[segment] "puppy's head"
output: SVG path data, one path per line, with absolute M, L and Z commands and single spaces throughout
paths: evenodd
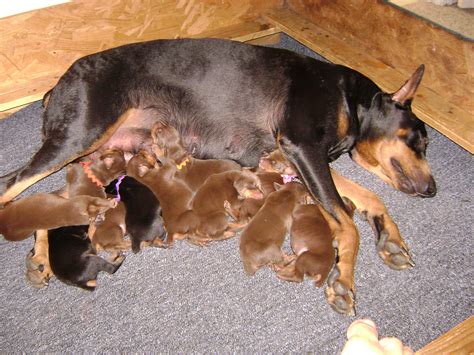
M 240 175 L 234 182 L 234 187 L 239 195 L 239 199 L 247 199 L 245 198 L 259 199 L 263 198 L 263 194 L 261 188 L 260 181 L 254 173 L 247 169 L 243 169 Z
M 289 161 L 285 157 L 282 152 L 278 148 L 270 153 L 266 153 L 265 155 L 261 157 L 259 164 L 259 168 L 267 172 L 273 172 L 281 174 L 293 175 L 296 174 L 295 170 Z
M 433 197 L 436 193 L 436 185 L 426 158 L 426 150 L 428 142 L 426 129 L 423 122 L 417 118 L 411 109 L 411 103 L 424 71 L 424 66 L 420 66 L 410 78 L 397 92 L 390 94 L 380 92 L 374 95 L 370 107 L 362 112 L 361 134 L 350 154 L 353 160 L 363 167 L 376 175 L 395 188 L 410 195 L 426 197 Z
M 114 176 L 114 178 L 117 176 L 125 173 L 126 166 L 126 162 L 123 150 L 115 149 L 109 149 L 102 153 L 96 165 L 95 163 L 93 167 L 107 173 L 107 175 Z
M 126 170 L 127 175 L 139 180 L 145 176 L 151 169 L 155 168 L 159 168 L 160 164 L 152 155 L 145 151 L 141 151 L 134 155 L 129 161 L 127 165 Z
M 183 146 L 179 132 L 173 127 L 165 124 L 161 122 L 157 122 L 152 128 L 151 133 L 153 144 L 153 149 L 155 154 L 158 158 L 163 157 L 176 161 L 176 162 L 184 160 L 183 157 L 187 155 L 187 151 L 183 147 Z

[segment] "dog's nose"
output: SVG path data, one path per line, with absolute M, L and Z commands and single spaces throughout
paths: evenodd
M 428 183 L 426 187 L 426 190 L 420 193 L 419 192 L 419 196 L 424 197 L 433 197 L 435 196 L 437 191 L 436 186 L 436 184 L 433 178 L 434 177 L 430 177 L 430 181 Z
M 437 189 L 435 181 L 433 177 L 431 177 L 426 189 L 424 193 L 421 194 L 422 197 L 425 197 L 430 198 L 435 196 L 437 192 Z

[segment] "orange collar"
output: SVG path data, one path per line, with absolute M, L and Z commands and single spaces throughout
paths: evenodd
M 188 156 L 186 159 L 179 164 L 176 164 L 177 169 L 180 170 L 187 165 L 187 163 L 190 161 Z
M 90 180 L 100 188 L 103 188 L 103 185 L 101 181 L 95 176 L 90 167 L 90 166 L 92 163 L 91 161 L 83 162 L 82 161 L 78 163 L 81 164 L 86 175 Z

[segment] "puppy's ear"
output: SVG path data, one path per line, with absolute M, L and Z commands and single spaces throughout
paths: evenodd
M 277 191 L 281 189 L 284 185 L 280 184 L 276 182 L 274 182 L 274 185 L 273 183 L 275 190 L 276 191 Z
M 115 158 L 109 155 L 104 157 L 103 156 L 102 160 L 107 170 L 110 170 L 115 161 Z
M 147 165 L 141 164 L 138 167 L 138 176 L 142 178 L 149 170 L 149 167 Z

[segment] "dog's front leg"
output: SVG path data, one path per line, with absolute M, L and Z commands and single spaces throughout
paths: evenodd
M 326 293 L 328 303 L 338 312 L 345 314 L 354 314 L 354 272 L 359 245 L 359 235 L 352 218 L 348 215 L 343 202 L 337 191 L 331 176 L 326 153 L 317 146 L 308 146 L 300 144 L 293 144 L 287 137 L 279 140 L 280 148 L 287 158 L 297 169 L 301 178 L 313 196 L 319 200 L 328 213 L 324 214 L 330 221 L 333 232 L 334 243 L 337 247 L 338 253 L 338 261 L 328 278 L 328 286 Z
M 349 198 L 354 204 L 359 214 L 365 217 L 372 228 L 376 236 L 377 250 L 380 256 L 387 265 L 392 268 L 398 270 L 404 269 L 414 265 L 412 260 L 408 253 L 408 249 L 406 244 L 401 236 L 398 228 L 390 216 L 384 204 L 374 193 L 343 177 L 333 170 L 331 170 L 331 174 L 340 195 Z

